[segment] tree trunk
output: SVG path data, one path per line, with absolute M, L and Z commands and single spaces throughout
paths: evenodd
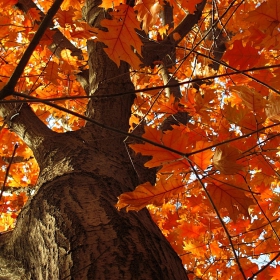
M 61 140 L 60 153 L 69 154 L 69 148 L 62 144 L 64 140 L 80 151 L 69 160 L 65 158 L 65 164 L 73 167 L 72 172 L 58 177 L 52 181 L 45 183 L 21 213 L 17 226 L 5 248 L 6 252 L 22 262 L 30 279 L 162 279 L 186 279 L 185 272 L 178 257 L 151 219 L 147 211 L 133 212 L 126 213 L 117 211 L 114 206 L 117 196 L 130 189 L 132 184 L 131 179 L 133 173 L 128 164 L 126 157 L 121 155 L 119 157 L 106 155 L 89 146 L 84 140 L 79 140 L 75 137 L 69 136 Z
M 139 183 L 126 150 L 122 135 L 99 127 L 89 122 L 86 127 L 78 131 L 58 134 L 49 130 L 26 105 L 22 107 L 18 115 L 9 122 L 10 127 L 26 142 L 33 151 L 40 168 L 40 176 L 38 182 L 38 191 L 26 205 L 19 216 L 15 230 L 1 236 L 0 279 L 32 279 L 36 280 L 67 279 L 166 279 L 187 279 L 186 273 L 179 258 L 152 220 L 147 210 L 126 213 L 115 208 L 118 196 L 123 192 L 130 191 Z M 89 42 L 88 48 L 90 59 L 89 92 L 96 97 L 89 103 L 87 115 L 95 121 L 124 131 L 128 130 L 130 111 L 134 95 L 106 98 L 100 98 L 104 95 L 135 90 L 130 80 L 128 64 L 122 63 L 119 69 L 104 53 L 102 44 Z M 1 105 L 0 116 L 9 116 L 13 108 L 9 105 Z

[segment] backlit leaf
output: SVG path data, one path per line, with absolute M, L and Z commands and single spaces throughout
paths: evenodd
M 155 24 L 159 17 L 159 13 L 162 8 L 158 0 L 151 0 L 153 1 L 147 0 L 137 0 L 134 8 L 137 12 L 137 17 L 140 22 L 143 21 L 142 28 L 144 31 L 148 32 L 149 28 Z
M 267 103 L 266 101 L 261 94 L 252 89 L 249 88 L 245 86 L 234 86 L 230 88 L 230 90 L 238 94 L 241 99 L 242 99 L 243 103 L 248 109 L 256 111 L 263 109 L 266 105 Z
M 220 171 L 221 173 L 226 174 L 234 174 L 243 169 L 243 166 L 237 163 L 237 159 L 241 156 L 241 152 L 237 149 L 228 145 L 223 145 L 216 148 L 213 158 L 213 163 L 216 169 Z
M 207 149 L 207 150 L 200 152 L 197 153 L 190 157 L 190 161 L 191 159 L 197 166 L 203 170 L 204 170 L 209 166 L 211 162 L 211 157 L 212 159 L 214 152 L 210 150 L 212 149 Z M 196 141 L 196 150 L 199 150 L 207 148 L 207 147 L 211 146 L 211 143 L 202 141 L 198 141 L 197 143 Z
M 119 66 L 121 60 L 128 62 L 133 68 L 138 69 L 141 62 L 135 51 L 141 55 L 141 49 L 142 43 L 137 33 L 136 34 L 136 29 L 140 29 L 140 25 L 136 18 L 133 8 L 127 5 L 122 5 L 115 7 L 115 10 L 111 14 L 113 18 L 111 20 L 107 19 L 102 20 L 102 25 L 108 29 L 108 32 L 106 32 L 99 30 L 97 35 L 97 39 L 105 43 L 107 47 L 104 49 L 110 58 Z
M 185 184 L 179 178 L 175 177 L 161 176 L 154 186 L 147 182 L 138 186 L 134 191 L 121 194 L 121 195 L 116 206 L 119 209 L 126 207 L 126 210 L 136 210 L 138 211 L 149 204 L 153 204 L 157 206 L 161 205 L 176 194 L 179 194 L 183 192 L 185 188 Z
M 235 41 L 231 47 L 231 49 L 227 50 L 224 56 L 223 55 L 223 60 L 227 61 L 232 67 L 239 69 L 246 69 L 255 65 L 256 65 L 259 59 L 259 51 L 253 47 L 249 46 L 249 44 L 248 43 L 245 47 L 243 44 L 241 40 L 237 40 L 239 41 Z
M 246 196 L 244 191 L 228 184 L 219 182 L 215 182 L 207 186 L 207 190 L 209 193 L 216 207 L 220 210 L 227 209 L 229 213 L 229 217 L 235 221 L 240 213 L 248 217 L 249 216 L 248 209 L 250 205 L 255 204 L 251 197 Z

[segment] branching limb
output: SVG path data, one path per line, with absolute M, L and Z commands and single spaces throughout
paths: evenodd
M 153 61 L 164 61 L 167 56 L 171 53 L 174 53 L 175 48 L 178 43 L 187 35 L 198 22 L 200 19 L 207 0 L 203 0 L 197 7 L 197 11 L 193 14 L 188 14 L 182 21 L 164 40 L 160 42 L 156 42 L 145 39 L 142 38 L 144 44 L 142 52 L 143 58 L 143 64 L 147 66 L 153 66 Z M 180 36 L 173 36 L 177 34 Z
M 61 51 L 64 49 L 68 49 L 72 52 L 72 56 L 77 56 L 78 58 L 82 60 L 83 58 L 82 51 L 71 43 L 57 28 L 52 28 L 53 35 L 52 40 L 52 42 L 48 47 L 56 56 L 60 57 Z M 17 4 L 16 3 L 17 8 L 21 10 L 25 13 L 28 13 L 31 8 L 38 10 L 39 13 L 42 18 L 45 18 L 46 15 L 44 14 L 32 0 L 19 0 Z M 54 26 L 50 23 L 49 28 Z
M 0 92 L 0 99 L 2 99 L 8 96 L 12 95 L 13 92 L 16 85 L 26 66 L 33 52 L 38 44 L 44 33 L 49 26 L 53 17 L 56 13 L 60 7 L 63 1 L 64 0 L 56 0 L 51 7 L 40 25 L 38 30 L 35 34 L 19 62 L 19 63 L 14 71 L 7 84 L 4 86 Z

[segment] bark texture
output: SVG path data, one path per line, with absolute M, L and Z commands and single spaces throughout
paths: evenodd
M 103 154 L 74 134 L 59 138 L 60 150 L 57 154 L 65 154 L 65 163 L 69 168 L 69 172 L 43 184 L 37 193 L 24 209 L 21 214 L 17 226 L 5 248 L 7 253 L 21 261 L 30 279 L 185 279 L 185 272 L 178 257 L 151 219 L 147 211 L 126 213 L 117 211 L 114 206 L 117 196 L 121 193 L 130 189 L 133 185 L 131 179 L 134 175 L 130 168 L 125 156 L 112 156 Z M 75 156 L 71 156 L 74 152 L 74 148 L 78 149 Z M 49 171 L 56 173 L 60 172 L 54 169 Z M 67 140 L 68 145 L 62 145 Z

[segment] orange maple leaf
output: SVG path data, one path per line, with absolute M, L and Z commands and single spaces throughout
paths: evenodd
M 4 7 L 16 5 L 14 4 L 18 3 L 18 0 L 1 0 L 0 3 L 0 7 Z
M 122 0 L 102 0 L 102 4 L 101 2 L 100 6 L 105 8 L 108 9 L 113 8 L 126 3 L 126 1 Z
M 143 144 L 133 144 L 129 146 L 137 153 L 139 152 L 144 155 L 151 155 L 153 158 L 144 165 L 150 168 L 158 166 L 163 166 L 162 171 L 164 167 L 166 173 L 168 169 L 170 172 L 180 170 L 181 172 L 189 168 L 189 162 L 181 156 L 163 148 L 154 146 L 154 145 L 147 143 Z M 174 129 L 170 132 L 164 133 L 161 131 L 151 127 L 145 127 L 145 134 L 142 136 L 148 139 L 176 150 L 184 153 L 187 152 L 187 145 L 190 138 L 187 134 L 183 133 L 180 129 Z
M 231 47 L 231 48 L 226 51 L 223 57 L 223 60 L 227 61 L 231 66 L 236 68 L 237 69 L 247 69 L 248 67 L 252 67 L 257 64 L 258 60 L 260 59 L 260 55 L 258 50 L 253 47 L 249 46 L 248 42 L 246 46 L 243 46 L 242 40 L 236 40 Z
M 157 206 L 161 205 L 171 198 L 176 194 L 182 193 L 185 189 L 185 184 L 181 179 L 176 176 L 161 176 L 153 187 L 150 182 L 147 182 L 138 186 L 134 191 L 121 194 L 118 198 L 118 202 L 117 202 L 116 206 L 119 210 L 125 207 L 127 211 L 132 210 L 140 210 L 149 204 L 153 204 Z
M 202 2 L 202 0 L 185 0 L 187 1 L 182 1 L 183 7 L 185 7 L 189 12 L 189 13 L 193 14 L 197 9 L 196 10 L 196 5 Z
M 270 270 L 269 275 L 272 276 L 271 280 L 279 280 L 280 278 L 280 266 L 275 266 L 277 267 L 270 267 Z
M 112 19 L 105 19 L 101 21 L 101 25 L 107 28 L 109 32 L 105 32 L 99 29 L 97 36 L 97 40 L 101 41 L 108 47 L 104 49 L 110 58 L 119 66 L 121 60 L 128 62 L 134 69 L 138 69 L 141 62 L 139 56 L 141 53 L 142 42 L 136 32 L 136 29 L 141 29 L 140 24 L 137 20 L 133 8 L 127 5 L 120 5 L 111 13 Z M 134 50 L 136 50 L 138 54 L 136 54 Z
M 138 20 L 143 22 L 142 27 L 143 30 L 147 32 L 149 31 L 149 27 L 150 27 L 155 24 L 159 17 L 159 13 L 162 7 L 161 7 L 160 3 L 156 0 L 138 0 L 135 5 L 134 10 L 138 11 L 137 16 Z
M 83 0 L 64 0 L 61 6 L 61 10 L 65 10 L 68 11 L 71 7 L 71 9 L 74 8 L 76 10 L 81 10 L 83 6 L 84 2 Z
M 41 17 L 40 10 L 36 8 L 30 8 L 28 12 L 29 15 L 33 21 L 37 21 L 39 22 L 41 21 Z
M 187 0 L 183 1 L 181 0 L 179 1 L 169 0 L 170 5 L 171 5 L 176 7 L 178 4 L 178 1 L 180 4 L 180 8 L 183 9 L 185 9 L 189 11 L 189 13 L 193 14 L 197 9 L 196 10 L 196 5 L 202 2 L 202 0 Z
M 280 97 L 272 94 L 269 95 L 268 104 L 265 110 L 267 116 L 270 120 L 279 121 L 280 121 Z
M 213 201 L 218 210 L 227 209 L 230 217 L 234 222 L 237 220 L 239 213 L 249 217 L 248 208 L 249 206 L 254 204 L 253 199 L 248 197 L 242 189 L 235 187 L 227 182 L 217 181 L 211 181 L 213 182 L 207 185 L 207 190 Z
M 58 73 L 59 65 L 56 63 L 52 61 L 50 61 L 47 65 L 46 69 L 45 70 L 45 78 L 54 84 L 58 85 L 59 84 L 57 78 L 58 80 Z
M 246 86 L 233 86 L 229 89 L 233 92 L 238 94 L 238 95 L 242 100 L 244 105 L 249 109 L 255 111 L 261 110 L 261 109 L 265 108 L 265 107 L 267 103 L 266 101 L 260 93 Z
M 190 238 L 193 239 L 197 239 L 202 238 L 207 229 L 207 227 L 201 223 L 196 225 L 193 221 L 180 221 L 180 224 L 178 228 L 179 232 L 178 233 L 184 237 Z
M 279 27 L 280 19 L 279 8 L 280 10 L 280 2 L 278 1 L 272 0 L 268 0 L 255 9 L 253 11 L 249 12 L 248 16 L 245 21 L 252 22 L 253 24 L 257 24 L 260 22 L 262 23 L 257 28 L 264 32 L 262 33 L 272 36 L 276 35 L 275 36 L 279 35 L 279 31 L 277 31 L 277 27 Z
M 201 152 L 199 152 L 190 157 L 190 160 L 194 161 L 197 166 L 203 170 L 204 170 L 210 165 L 212 156 L 213 156 L 214 152 L 209 149 Z M 212 145 L 211 144 L 210 142 L 203 141 L 199 141 L 197 142 L 196 143 L 196 150 L 200 150 L 208 147 Z
M 73 18 L 75 15 L 75 11 L 72 7 L 68 7 L 70 8 L 66 11 L 67 10 L 62 10 L 60 9 L 55 16 L 55 17 L 58 21 L 60 26 L 64 28 L 67 26 L 65 25 L 71 25 L 73 22 Z

